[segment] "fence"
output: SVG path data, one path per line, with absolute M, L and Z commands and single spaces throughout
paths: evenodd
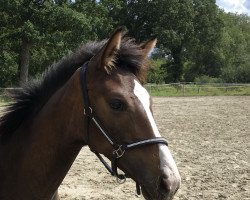
M 156 85 L 158 84 L 146 84 L 145 86 L 146 88 L 152 96 L 206 96 L 225 95 L 250 95 L 250 84 L 246 84 L 224 83 L 208 83 L 204 84 L 191 82 L 181 82 L 183 83 L 162 84 Z
M 182 83 L 162 84 L 146 84 L 145 87 L 152 96 L 206 96 L 227 95 L 250 95 L 250 84 L 246 84 L 224 83 L 208 83 L 204 84 L 191 82 L 180 82 Z M 8 101 L 7 93 L 14 89 L 19 89 L 17 88 L 0 88 L 0 102 L 3 101 Z
M 12 90 L 20 89 L 18 88 L 0 88 L 0 103 L 3 102 L 9 101 L 10 99 L 8 94 L 11 93 Z

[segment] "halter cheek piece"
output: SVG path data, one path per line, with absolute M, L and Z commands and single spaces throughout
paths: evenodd
M 118 161 L 126 152 L 126 151 L 141 147 L 146 145 L 157 144 L 163 144 L 168 145 L 168 144 L 165 138 L 159 137 L 148 139 L 143 140 L 128 144 L 118 143 L 114 141 L 103 127 L 96 117 L 94 116 L 92 108 L 90 107 L 90 103 L 88 93 L 86 76 L 87 74 L 87 70 L 88 62 L 86 62 L 81 68 L 81 85 L 83 94 L 84 102 L 84 114 L 87 118 L 86 117 L 87 123 L 87 140 L 89 140 L 89 125 L 91 121 L 93 122 L 103 135 L 106 138 L 113 148 L 111 164 L 111 166 L 108 165 L 108 164 L 98 152 L 94 151 L 91 148 L 90 150 L 96 154 L 96 155 L 103 164 L 107 170 L 111 173 L 112 176 L 116 176 L 117 180 L 117 182 L 122 183 L 126 182 L 126 177 L 129 178 L 126 174 L 118 174 L 117 167 Z M 136 181 L 136 186 L 137 194 L 140 195 L 141 193 L 140 184 Z

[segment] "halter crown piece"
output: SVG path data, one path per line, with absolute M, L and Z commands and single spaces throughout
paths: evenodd
M 107 163 L 99 153 L 95 151 L 90 148 L 90 149 L 99 159 L 105 167 L 110 173 L 111 175 L 116 177 L 118 183 L 124 183 L 129 176 L 125 174 L 119 174 L 117 170 L 118 166 L 117 167 L 118 162 L 126 152 L 126 151 L 141 147 L 146 145 L 155 144 L 163 144 L 168 145 L 168 144 L 165 138 L 159 137 L 148 139 L 143 140 L 135 142 L 128 144 L 118 143 L 113 140 L 109 135 L 96 117 L 94 116 L 92 108 L 91 108 L 88 94 L 87 83 L 87 78 L 86 80 L 87 72 L 88 62 L 85 62 L 81 68 L 81 86 L 83 94 L 84 104 L 84 115 L 86 116 L 87 124 L 87 140 L 89 140 L 89 126 L 90 122 L 93 122 L 97 128 L 108 141 L 113 148 L 112 158 L 111 162 L 111 166 Z M 139 182 L 136 182 L 136 190 L 138 195 L 140 195 L 141 194 L 141 190 Z

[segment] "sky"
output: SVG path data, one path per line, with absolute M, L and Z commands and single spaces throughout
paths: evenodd
M 248 14 L 250 17 L 250 0 L 216 0 L 217 5 L 221 8 L 225 10 L 227 12 L 231 12 L 241 14 Z

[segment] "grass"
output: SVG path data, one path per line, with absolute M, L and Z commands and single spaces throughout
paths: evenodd
M 181 96 L 250 96 L 250 87 L 249 85 L 237 86 L 219 86 L 199 85 L 172 85 L 174 86 L 168 85 L 146 85 L 146 88 L 152 96 L 172 96 L 176 97 Z
M 5 101 L 1 101 L 0 99 L 0 107 L 8 104 L 9 103 Z
M 234 85 L 201 85 L 189 84 L 185 85 L 181 84 L 173 84 L 159 85 L 153 84 L 155 85 L 145 85 L 146 89 L 147 89 L 151 96 L 173 97 L 184 96 L 250 96 L 250 84 Z M 7 105 L 10 101 L 9 97 L 8 99 L 2 92 L 2 95 L 0 95 L 0 106 L 2 106 Z
M 2 97 L 0 94 L 0 106 L 2 106 L 7 105 L 10 101 L 10 99 L 2 95 Z

